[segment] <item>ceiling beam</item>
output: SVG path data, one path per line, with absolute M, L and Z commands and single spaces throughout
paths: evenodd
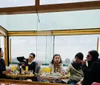
M 52 11 L 50 12 L 64 11 L 69 11 L 82 10 L 96 9 L 100 9 L 100 1 L 92 1 L 90 2 L 85 2 L 71 3 L 62 4 L 48 5 L 41 5 L 38 10 L 40 12 L 47 12 L 50 11 L 48 12 Z
M 6 29 L 1 26 L 0 27 L 0 34 L 4 36 L 7 36 L 7 32 L 8 32 Z
M 83 35 L 96 34 L 100 34 L 100 28 L 90 28 L 86 29 L 77 29 L 63 30 L 55 30 L 41 31 L 31 31 L 33 30 L 29 31 L 8 31 L 8 36 L 48 36 L 57 35 L 55 36 L 61 35 L 59 36 L 66 35 Z
M 64 11 L 68 11 L 79 10 L 83 10 L 96 9 L 100 9 L 100 1 L 95 1 L 83 2 L 71 3 L 57 4 L 43 5 L 39 5 L 40 1 L 39 3 L 39 0 L 35 3 L 38 4 L 34 6 L 30 6 L 16 7 L 2 8 L 0 8 L 0 14 L 12 14 L 27 13 L 37 13 L 37 8 L 39 13 L 46 12 L 51 12 Z

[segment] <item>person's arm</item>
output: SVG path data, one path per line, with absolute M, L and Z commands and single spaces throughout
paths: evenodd
M 71 68 L 71 64 L 67 66 L 69 67 L 66 68 L 66 74 L 68 74 L 69 73 Z
M 6 68 L 4 60 L 2 60 L 4 59 L 0 60 L 0 73 L 1 73 L 6 70 Z
M 10 69 L 6 70 L 5 62 L 2 58 L 2 60 L 0 60 L 0 74 L 5 74 L 11 72 L 11 70 Z
M 79 80 L 76 85 L 82 85 L 83 78 L 81 80 L 80 78 L 80 82 Z
M 67 69 L 66 67 L 66 73 L 65 71 L 64 76 L 61 76 L 60 79 L 68 79 L 69 78 L 69 74 L 71 67 L 71 65 L 68 65 Z
M 54 72 L 54 68 L 52 64 L 49 65 L 50 71 L 50 73 L 53 73 Z

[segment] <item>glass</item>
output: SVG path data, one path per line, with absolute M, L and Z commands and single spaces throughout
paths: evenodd
M 17 65 L 12 65 L 10 66 L 12 73 L 16 74 L 17 70 Z
M 95 1 L 99 1 L 97 0 L 40 0 L 40 4 L 43 5 L 52 4 L 56 4 L 67 3 L 71 3 L 80 2 L 84 2 Z
M 12 7 L 25 6 L 31 6 L 35 5 L 35 0 L 4 0 L 0 1 L 0 8 Z
M 96 50 L 97 46 L 96 47 L 97 38 L 100 37 L 100 35 L 74 35 L 72 36 L 55 36 L 55 48 L 54 46 L 55 50 L 54 54 L 55 52 L 55 54 L 58 53 L 61 55 L 63 62 L 63 63 L 67 64 L 66 63 L 68 62 L 64 62 L 66 59 L 70 59 L 71 63 L 72 62 L 76 53 L 81 52 L 84 54 L 84 59 L 86 55 L 87 56 L 88 51 L 92 49 Z M 67 51 L 65 53 L 65 49 Z M 66 57 L 66 53 L 67 52 L 67 55 Z
M 51 71 L 52 70 L 48 67 L 45 69 L 47 69 L 47 73 L 50 73 Z
M 51 71 L 52 70 L 48 67 L 43 67 L 41 70 L 42 73 L 50 73 Z
M 32 74 L 33 74 L 33 70 L 29 70 L 29 73 Z
M 39 12 L 40 22 L 38 25 L 38 30 L 57 30 L 66 29 L 64 30 L 69 29 L 81 29 L 85 28 L 83 29 L 92 28 L 99 28 L 100 26 L 100 9 L 96 9 L 94 10 L 85 10 L 71 11 L 55 12 L 44 13 L 40 13 Z M 14 14 L 13 16 L 13 14 L 9 16 L 10 15 L 0 15 L 0 25 L 4 27 L 9 31 L 14 31 L 25 30 L 23 31 L 28 30 L 37 30 L 37 17 L 36 13 L 32 13 L 30 14 Z M 33 39 L 32 38 L 32 43 L 34 43 L 33 41 L 35 40 Z M 52 0 L 50 0 L 48 0 L 50 1 Z M 55 22 L 55 26 L 54 24 Z M 43 40 L 42 42 L 44 42 Z M 56 0 L 53 0 L 54 1 Z M 77 24 L 78 23 L 80 24 Z
M 36 60 L 34 61 L 41 62 L 43 64 L 47 63 L 48 65 L 52 58 L 51 56 L 53 56 L 53 36 L 35 36 L 31 37 L 27 36 L 28 37 L 23 37 L 19 36 L 21 37 L 10 37 L 10 38 L 12 42 L 12 47 L 11 45 L 12 49 L 11 47 L 12 51 L 12 57 L 13 55 L 12 60 L 12 62 L 15 63 L 19 61 L 15 58 L 18 56 L 22 56 L 22 55 L 26 57 L 24 58 L 28 58 L 30 52 L 34 52 L 35 53 L 37 57 L 35 58 Z M 24 51 L 21 51 L 17 52 L 17 50 L 20 50 L 19 49 Z M 32 47 L 30 49 L 26 49 L 29 47 Z
M 28 66 L 25 67 L 26 72 L 28 72 Z
M 15 68 L 17 67 L 13 66 L 11 67 L 12 71 L 15 71 L 17 69 Z

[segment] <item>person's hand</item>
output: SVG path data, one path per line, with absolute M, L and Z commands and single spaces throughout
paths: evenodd
M 81 81 L 77 82 L 77 84 L 75 85 L 82 85 Z
M 88 60 L 85 60 L 81 61 L 82 65 L 86 64 L 86 61 Z
M 11 69 L 7 69 L 9 70 L 3 71 L 3 74 L 7 74 L 11 72 Z
M 44 76 L 38 76 L 38 78 L 40 78 L 42 80 L 44 80 L 48 78 Z
M 22 61 L 21 66 L 25 66 L 25 62 L 24 64 Z
M 64 71 L 61 71 L 61 75 L 65 76 L 63 75 L 68 74 Z
M 48 80 L 53 80 L 57 78 L 51 77 L 47 77 Z

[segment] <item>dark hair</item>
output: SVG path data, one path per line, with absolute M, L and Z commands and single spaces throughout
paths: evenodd
M 80 59 L 81 60 L 83 60 L 84 55 L 82 55 L 84 54 L 80 52 L 76 54 L 75 57 L 76 59 L 76 57 Z
M 60 58 L 60 63 L 62 63 L 62 60 L 60 54 L 55 54 L 54 53 L 53 58 L 51 62 L 51 64 L 54 64 L 54 58 L 55 56 L 59 56 Z
M 30 53 L 30 55 L 32 55 L 35 59 L 35 53 Z
M 2 49 L 0 46 L 0 54 L 2 50 Z
M 99 54 L 96 50 L 92 50 L 88 52 L 92 57 L 92 61 L 94 61 L 98 59 L 99 55 Z

